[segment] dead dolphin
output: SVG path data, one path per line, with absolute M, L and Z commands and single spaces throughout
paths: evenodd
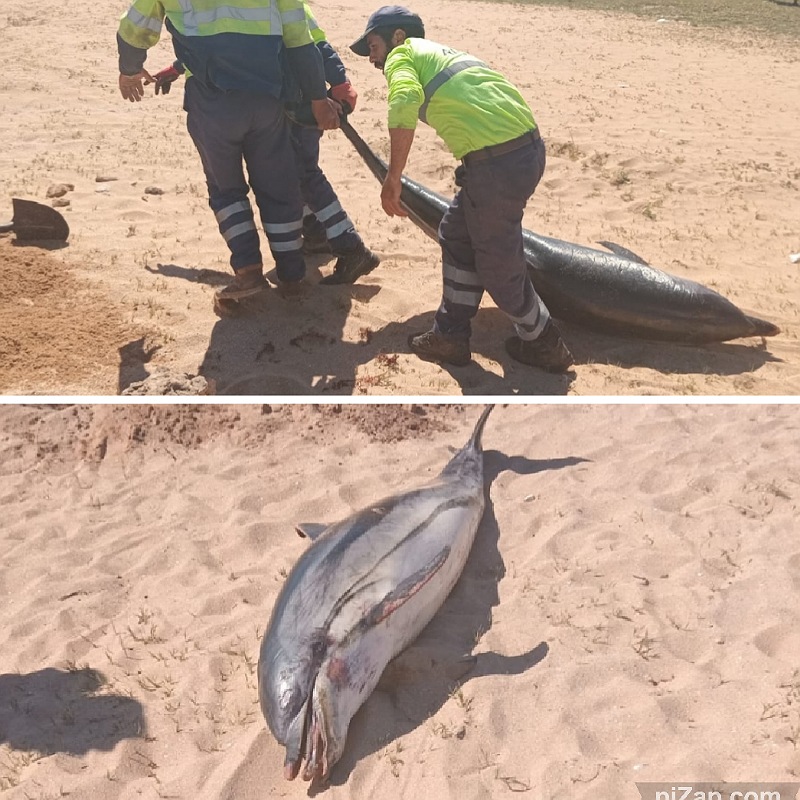
M 523 230 L 524 248 L 530 276 L 536 290 L 555 317 L 600 332 L 640 338 L 698 344 L 724 341 L 744 337 L 777 335 L 781 330 L 771 322 L 747 315 L 720 294 L 696 282 L 671 275 L 649 265 L 642 259 L 619 245 L 603 243 L 612 253 L 555 239 Z M 401 199 L 413 222 L 435 240 L 439 224 L 450 200 L 403 175 Z M 375 176 L 383 181 L 387 167 L 344 118 L 341 128 Z
M 417 637 L 443 603 L 462 572 L 484 510 L 483 459 L 480 436 L 492 406 L 485 407 L 467 444 L 457 452 L 434 481 L 379 501 L 331 526 L 304 526 L 297 531 L 314 539 L 312 544 L 296 562 L 278 596 L 261 645 L 258 669 L 259 699 L 269 729 L 286 750 L 284 774 L 290 781 L 302 770 L 303 779 L 326 779 L 333 765 L 341 758 L 351 718 L 372 692 L 388 662 Z

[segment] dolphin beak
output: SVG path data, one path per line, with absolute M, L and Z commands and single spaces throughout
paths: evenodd
M 306 782 L 316 779 L 326 781 L 332 765 L 329 758 L 329 736 L 326 724 L 326 714 L 324 705 L 320 705 L 313 692 L 309 696 L 302 711 L 296 717 L 291 727 L 290 735 L 287 740 L 287 748 L 284 766 L 284 778 L 293 781 L 299 774 Z
M 297 776 L 300 768 L 301 758 L 292 761 L 287 758 L 284 765 L 284 777 L 288 780 L 294 780 Z
M 328 760 L 328 742 L 325 723 L 324 712 L 315 703 L 311 713 L 310 727 L 307 733 L 305 753 L 306 757 L 302 776 L 304 780 L 309 781 L 316 778 L 322 781 L 327 779 L 330 768 Z
M 298 776 L 305 757 L 307 761 L 309 737 L 309 731 L 311 727 L 314 714 L 312 692 L 310 692 L 299 712 L 289 726 L 285 740 L 286 750 L 286 755 L 284 763 L 284 777 L 288 780 L 293 780 Z

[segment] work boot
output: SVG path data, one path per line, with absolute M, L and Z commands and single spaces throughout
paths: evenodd
M 516 336 L 507 339 L 505 343 L 506 350 L 515 360 L 530 366 L 534 366 L 551 373 L 560 373 L 567 372 L 574 363 L 572 355 L 561 337 L 557 327 L 551 318 L 546 324 L 540 336 L 533 340 L 523 340 Z
M 313 215 L 306 215 L 303 219 L 303 225 L 302 229 L 303 239 L 303 243 L 302 252 L 307 255 L 314 254 L 327 254 L 332 252 L 330 244 L 327 238 L 326 230 L 323 224 Z
M 270 286 L 262 272 L 262 264 L 248 265 L 235 271 L 233 282 L 227 286 L 215 292 L 216 300 L 240 300 L 258 294 Z
M 324 278 L 319 282 L 326 285 L 339 284 L 352 284 L 359 278 L 373 271 L 380 263 L 379 257 L 370 251 L 362 242 L 354 250 L 340 254 L 334 267 L 334 272 Z
M 471 352 L 468 338 L 459 337 L 438 332 L 434 330 L 409 337 L 408 342 L 411 351 L 420 358 L 427 361 L 439 362 L 457 366 L 467 366 L 471 361 Z

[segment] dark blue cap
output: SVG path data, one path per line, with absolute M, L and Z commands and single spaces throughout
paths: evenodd
M 409 28 L 415 33 L 424 36 L 424 26 L 420 17 L 405 7 L 397 5 L 382 6 L 369 17 L 364 34 L 349 47 L 356 55 L 369 56 L 369 48 L 366 40 L 368 35 L 378 28 L 395 26 L 408 32 Z

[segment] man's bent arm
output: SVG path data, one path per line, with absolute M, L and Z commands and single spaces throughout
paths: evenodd
M 326 98 L 327 87 L 322 56 L 315 44 L 312 43 L 298 47 L 287 48 L 285 52 L 303 96 L 309 100 L 317 100 Z

